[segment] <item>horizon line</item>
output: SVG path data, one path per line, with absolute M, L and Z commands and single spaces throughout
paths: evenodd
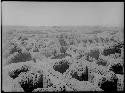
M 124 26 L 120 26 L 116 25 L 112 26 L 114 25 L 37 25 L 39 26 L 35 25 L 3 25 L 0 27 L 9 26 L 22 27 L 115 27 L 124 28 Z

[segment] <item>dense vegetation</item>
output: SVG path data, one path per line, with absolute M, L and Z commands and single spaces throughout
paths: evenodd
M 124 34 L 120 31 L 102 31 L 94 30 L 95 33 L 88 34 L 74 33 L 72 30 L 70 34 L 67 30 L 67 32 L 61 32 L 49 34 L 45 34 L 45 37 L 44 35 L 39 33 L 37 34 L 27 33 L 31 31 L 23 31 L 23 33 L 19 33 L 19 32 L 14 30 L 7 34 L 12 35 L 11 39 L 8 39 L 2 48 L 3 50 L 2 56 L 3 58 L 2 63 L 5 69 L 2 71 L 7 72 L 8 79 L 9 77 L 12 82 L 17 82 L 20 86 L 25 92 L 29 92 L 36 91 L 34 92 L 51 91 L 106 91 L 110 90 L 115 91 L 123 91 L 123 86 L 122 87 L 123 79 L 119 78 L 124 75 L 124 42 L 121 36 L 120 35 Z M 19 89 L 13 89 L 8 92 L 12 92 Z M 7 81 L 4 78 L 3 79 L 3 81 Z M 119 86 L 118 82 L 120 82 Z M 82 84 L 83 82 L 83 85 L 79 85 Z M 23 34 L 26 33 L 28 34 Z M 2 86 L 5 87 L 7 86 Z

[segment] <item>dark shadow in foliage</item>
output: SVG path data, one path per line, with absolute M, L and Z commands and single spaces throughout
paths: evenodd
M 98 49 L 96 50 L 90 50 L 90 52 L 86 54 L 86 60 L 90 62 L 92 62 L 92 59 L 91 61 L 89 57 L 95 58 L 97 61 L 99 58 L 100 53 Z
M 35 89 L 39 88 L 43 88 L 43 77 L 42 73 L 39 77 L 38 74 L 34 73 L 28 73 L 30 72 L 26 73 L 23 73 L 20 81 L 19 82 L 19 83 L 26 93 L 27 92 L 31 92 Z
M 119 64 L 115 64 L 111 66 L 110 70 L 114 72 L 116 74 L 124 74 L 124 68 L 122 64 L 118 63 Z
M 79 75 L 77 71 L 72 72 L 71 74 L 72 78 L 74 78 L 80 81 L 88 81 L 88 69 L 87 66 L 84 72 L 79 72 L 82 74 Z
M 106 49 L 105 48 L 102 54 L 105 56 L 109 56 L 108 55 L 117 53 L 121 54 L 121 49 L 119 49 L 124 47 L 124 44 L 120 43 L 118 44 L 113 46 Z
M 104 49 L 103 54 L 104 56 L 108 56 L 108 55 L 117 53 L 121 54 L 121 50 L 120 49 L 110 48 L 108 49 Z
M 70 63 L 69 65 L 68 61 L 64 60 L 61 61 L 57 63 L 57 61 L 54 66 L 53 65 L 54 70 L 59 72 L 63 74 L 65 71 L 66 73 L 66 71 L 69 67 Z
M 115 48 L 119 48 L 117 49 L 121 48 L 124 48 L 124 42 L 119 42 L 116 46 L 115 44 Z
M 107 61 L 102 59 L 98 59 L 96 62 L 96 64 L 103 66 L 106 66 L 107 65 Z
M 30 53 L 18 53 L 18 54 L 11 58 L 11 60 L 9 60 L 10 65 L 12 63 L 24 62 L 32 60 L 32 58 Z
M 104 76 L 99 83 L 100 88 L 106 92 L 116 92 L 117 90 L 117 83 L 118 79 L 116 78 L 115 78 L 111 81 L 106 80 L 106 78 Z
M 8 73 L 10 77 L 14 79 L 18 77 L 18 75 L 22 72 L 27 72 L 29 69 L 29 67 L 25 65 L 21 67 L 12 71 L 8 71 L 10 72 Z

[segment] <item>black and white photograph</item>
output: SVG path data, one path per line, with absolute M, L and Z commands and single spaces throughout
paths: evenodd
M 5 92 L 69 92 L 89 92 L 94 91 L 107 92 L 114 93 L 118 91 L 124 91 L 124 2 L 40 2 L 30 1 L 32 2 L 24 1 L 3 1 L 1 4 L 2 8 L 1 12 L 2 16 L 2 34 L 2 38 L 1 42 L 2 46 L 2 60 L 1 65 L 2 69 L 1 74 L 2 91 Z

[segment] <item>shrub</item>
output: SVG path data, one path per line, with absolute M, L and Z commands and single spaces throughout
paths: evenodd
M 17 78 L 20 73 L 29 71 L 29 67 L 25 65 L 24 65 L 19 68 L 12 70 L 8 72 L 9 76 L 14 79 Z
M 80 81 L 88 81 L 88 68 L 86 66 L 85 69 L 82 71 L 77 71 L 77 70 L 72 72 L 71 74 L 72 78 L 74 78 Z
M 110 70 L 114 72 L 116 74 L 124 74 L 124 68 L 122 64 L 118 63 L 113 65 L 110 67 Z
M 116 92 L 117 90 L 117 85 L 118 77 L 117 79 L 116 75 L 112 74 L 110 74 L 110 71 L 104 78 L 103 76 L 99 82 L 99 84 L 100 88 L 107 92 L 110 92 L 108 91 L 112 92 Z
M 100 59 L 96 61 L 96 64 L 103 66 L 106 66 L 107 65 L 107 61 L 102 59 Z
M 12 54 L 16 52 L 21 53 L 22 49 L 17 46 L 12 46 L 14 47 L 10 47 L 9 51 L 10 49 L 10 54 Z
M 86 53 L 86 60 L 90 62 L 94 61 L 92 60 L 94 58 L 95 60 L 98 60 L 100 55 L 100 51 L 98 49 L 97 50 L 90 50 L 90 52 Z M 91 58 L 92 58 L 92 59 Z
M 43 88 L 43 75 L 38 73 L 26 72 L 23 73 L 19 75 L 20 79 L 18 81 L 21 86 L 24 90 L 26 92 L 32 92 L 34 89 L 39 88 Z
M 63 61 L 56 62 L 53 67 L 54 70 L 59 72 L 63 74 L 65 72 L 67 72 L 65 71 L 69 68 L 69 64 L 67 60 L 61 60 Z
M 18 53 L 13 56 L 12 54 L 12 56 L 8 61 L 9 64 L 13 63 L 24 62 L 32 60 L 31 54 L 26 52 L 24 53 Z
M 119 44 L 117 45 L 112 46 L 108 48 L 106 48 L 104 49 L 103 54 L 105 56 L 107 56 L 111 54 L 115 54 L 116 53 L 121 54 L 121 49 L 119 48 L 123 48 L 123 45 Z

